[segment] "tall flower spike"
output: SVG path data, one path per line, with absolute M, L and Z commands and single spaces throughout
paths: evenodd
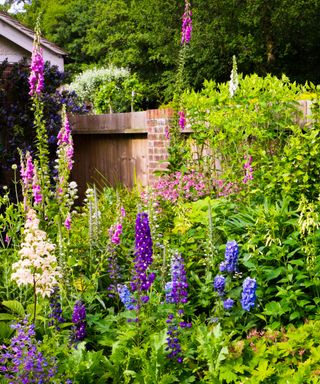
M 174 254 L 171 262 L 171 276 L 172 280 L 168 283 L 167 283 L 165 288 L 166 292 L 166 301 L 169 303 L 173 303 L 177 304 L 181 303 L 183 304 L 187 302 L 188 292 L 187 293 L 188 284 L 187 282 L 184 261 L 183 257 L 179 253 Z
M 83 304 L 80 300 L 75 303 L 73 311 L 72 320 L 73 324 L 74 324 L 73 329 L 72 342 L 76 342 L 80 341 L 84 339 L 86 335 L 86 309 L 84 303 Z
M 242 308 L 246 311 L 250 311 L 250 309 L 254 307 L 256 299 L 256 294 L 257 284 L 255 279 L 248 277 L 244 280 L 243 285 L 243 287 L 241 301 Z
M 234 241 L 228 241 L 226 245 L 225 258 L 225 259 L 220 265 L 220 270 L 221 272 L 225 271 L 229 273 L 236 272 L 237 270 L 237 264 L 238 260 L 239 248 L 237 242 L 233 240 Z
M 149 289 L 155 278 L 154 272 L 147 276 L 147 271 L 148 267 L 152 264 L 153 260 L 152 256 L 153 252 L 152 246 L 153 246 L 150 229 L 148 215 L 144 213 L 138 213 L 136 220 L 136 227 L 135 250 L 135 257 L 134 261 L 135 265 L 135 272 L 131 283 L 131 287 L 132 291 L 137 291 L 140 296 L 141 291 L 146 291 Z M 140 298 L 144 302 L 148 301 L 148 296 L 144 296 Z
M 214 280 L 214 290 L 220 295 L 218 296 L 223 296 L 225 292 L 225 280 L 224 276 L 220 275 L 217 275 Z
M 20 260 L 12 265 L 13 272 L 10 279 L 14 280 L 19 285 L 35 285 L 35 292 L 40 294 L 44 297 L 50 295 L 57 284 L 57 279 L 61 276 L 55 255 L 53 254 L 55 247 L 47 238 L 47 233 L 39 229 L 39 221 L 34 210 L 29 208 L 24 229 L 24 239 L 21 250 L 19 252 Z
M 233 56 L 233 65 L 230 77 L 229 88 L 230 97 L 233 97 L 235 93 L 237 90 L 239 82 L 238 80 L 237 65 L 236 58 L 237 57 Z
M 29 95 L 33 97 L 33 96 L 40 95 L 44 87 L 44 64 L 43 53 L 42 49 L 40 45 L 40 38 L 39 25 L 36 26 L 36 31 L 33 46 L 31 65 L 31 70 L 29 78 Z
M 192 27 L 192 17 L 191 19 L 192 14 L 191 9 L 191 5 L 189 0 L 185 0 L 185 8 L 184 13 L 182 19 L 182 31 L 181 44 L 189 44 L 191 39 Z

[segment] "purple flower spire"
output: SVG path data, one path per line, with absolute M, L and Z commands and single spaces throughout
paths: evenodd
M 20 173 L 25 190 L 26 189 L 32 184 L 34 175 L 34 166 L 32 161 L 32 157 L 29 151 L 27 151 L 25 157 L 25 165 L 23 159 L 22 155 L 21 158 L 20 168 L 21 166 Z
M 225 292 L 225 277 L 221 275 L 217 275 L 214 280 L 214 290 L 220 295 L 218 296 L 223 296 Z
M 53 290 L 50 296 L 50 307 L 51 311 L 49 315 L 50 320 L 48 325 L 50 326 L 54 326 L 56 330 L 60 331 L 60 324 L 65 322 L 65 320 L 62 315 L 62 310 L 60 300 L 59 289 L 56 285 Z
M 71 219 L 71 215 L 69 211 L 68 213 L 65 220 L 64 224 L 65 228 L 69 231 L 71 228 L 71 224 L 72 220 Z
M 173 321 L 174 317 L 173 315 L 169 314 L 166 322 L 169 324 L 167 334 L 168 336 L 166 340 L 167 340 L 167 344 L 166 351 L 170 351 L 167 357 L 171 359 L 175 358 L 178 363 L 182 363 L 183 361 L 181 346 L 179 340 L 179 333 L 180 333 L 179 329 L 177 325 L 170 323 Z
M 184 260 L 182 256 L 177 253 L 173 257 L 171 263 L 171 276 L 172 280 L 168 283 L 167 283 L 165 288 L 166 292 L 166 302 L 169 303 L 180 304 L 185 304 L 187 301 L 188 294 L 187 290 L 188 286 L 186 275 Z
M 225 258 L 225 259 L 220 265 L 220 270 L 221 272 L 225 271 L 229 273 L 236 272 L 237 270 L 237 264 L 238 260 L 239 248 L 237 242 L 233 240 L 234 241 L 228 241 L 226 245 Z
M 227 310 L 231 309 L 234 305 L 234 300 L 230 298 L 227 298 L 227 299 L 223 301 L 223 305 L 225 310 Z
M 34 200 L 35 205 L 37 205 L 41 203 L 43 199 L 43 197 L 41 191 L 41 187 L 38 180 L 38 177 L 36 168 L 34 168 L 34 174 L 32 182 L 32 192 Z
M 28 324 L 27 318 L 21 322 L 14 324 L 11 327 L 16 331 L 16 335 L 12 337 L 10 346 L 0 345 L 0 372 L 4 373 L 4 377 L 12 384 L 45 383 L 51 383 L 55 381 L 54 377 L 57 371 L 56 367 L 56 363 L 54 359 L 50 360 L 46 359 L 40 351 L 39 353 L 37 346 L 39 344 L 35 338 L 35 333 L 34 324 Z
M 152 246 L 153 246 L 150 229 L 148 217 L 147 213 L 138 213 L 136 220 L 136 225 L 135 232 L 136 230 L 135 245 L 135 257 L 134 261 L 135 265 L 134 267 L 135 271 L 131 284 L 131 288 L 133 292 L 137 291 L 140 297 L 141 291 L 146 291 L 149 289 L 155 278 L 155 273 L 151 273 L 147 276 L 147 270 L 151 265 L 153 261 L 152 256 L 153 252 Z M 142 302 L 148 302 L 148 296 L 141 296 L 140 298 Z
M 80 341 L 84 339 L 86 335 L 86 310 L 85 306 L 81 301 L 77 301 L 74 306 L 72 318 L 73 325 L 74 324 L 73 329 L 72 342 L 76 342 Z
M 192 27 L 192 17 L 191 19 L 192 14 L 191 9 L 191 5 L 189 0 L 185 0 L 185 8 L 184 13 L 182 19 L 182 31 L 181 44 L 189 44 L 191 39 Z
M 256 299 L 256 294 L 257 284 L 255 279 L 253 278 L 248 277 L 244 280 L 243 285 L 243 287 L 241 301 L 242 308 L 246 311 L 250 311 L 251 308 L 254 307 Z
M 119 245 L 120 243 L 120 237 L 122 233 L 122 224 L 120 223 L 117 224 L 110 227 L 109 232 L 111 239 L 111 243 L 115 245 Z
M 44 62 L 42 49 L 39 44 L 39 37 L 36 33 L 36 36 L 32 54 L 31 71 L 29 78 L 29 95 L 31 96 L 40 95 L 44 87 Z

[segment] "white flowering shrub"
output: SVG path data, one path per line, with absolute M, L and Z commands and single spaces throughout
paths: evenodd
M 93 103 L 95 94 L 101 85 L 105 84 L 122 79 L 128 78 L 130 74 L 129 70 L 124 68 L 118 68 L 114 66 L 110 66 L 106 68 L 95 68 L 86 70 L 75 77 L 74 81 L 68 86 L 69 90 L 75 91 L 78 96 L 81 100 Z

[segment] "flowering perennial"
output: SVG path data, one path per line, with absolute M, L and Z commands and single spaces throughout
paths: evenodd
M 86 310 L 85 305 L 81 301 L 77 301 L 74 306 L 72 318 L 73 325 L 74 324 L 73 329 L 72 342 L 76 342 L 80 341 L 84 339 L 86 335 Z
M 44 297 L 50 295 L 57 284 L 57 279 L 61 277 L 60 271 L 58 266 L 56 258 L 53 254 L 55 247 L 47 238 L 47 233 L 39 229 L 39 221 L 34 210 L 29 208 L 24 229 L 24 239 L 21 250 L 19 252 L 20 260 L 12 265 L 13 272 L 10 279 L 14 280 L 19 285 L 33 285 L 36 293 L 40 293 Z
M 182 349 L 181 351 L 181 346 L 179 340 L 179 334 L 180 332 L 178 326 L 173 323 L 172 323 L 174 319 L 174 315 L 173 314 L 169 314 L 166 322 L 169 324 L 167 334 L 168 336 L 166 340 L 167 340 L 167 344 L 166 351 L 170 351 L 170 353 L 166 356 L 169 358 L 175 358 L 178 363 L 182 363 L 183 362 L 183 358 L 181 355 Z
M 238 87 L 239 82 L 238 80 L 237 65 L 236 58 L 237 57 L 233 56 L 233 65 L 231 73 L 229 85 L 229 89 L 230 97 L 233 97 Z
M 185 129 L 186 124 L 186 120 L 185 113 L 183 111 L 179 111 L 178 114 L 179 115 L 179 119 L 178 123 L 182 131 Z
M 146 291 L 149 289 L 155 278 L 155 274 L 151 273 L 147 276 L 147 271 L 148 267 L 152 264 L 153 260 L 152 256 L 153 252 L 152 246 L 153 246 L 150 229 L 148 215 L 144 213 L 138 213 L 136 220 L 136 225 L 135 229 L 136 233 L 135 242 L 135 257 L 134 261 L 135 265 L 134 267 L 135 271 L 131 284 L 132 291 L 137 291 L 140 296 L 141 291 Z M 148 302 L 148 296 L 142 296 L 140 298 L 142 302 Z
M 220 270 L 221 272 L 225 271 L 229 273 L 236 272 L 237 270 L 237 264 L 238 260 L 239 248 L 237 242 L 233 240 L 234 241 L 228 241 L 226 245 L 225 258 L 225 259 L 220 265 Z
M 221 275 L 217 275 L 214 280 L 214 290 L 220 295 L 218 296 L 223 296 L 225 292 L 225 277 Z
M 192 14 L 191 9 L 191 5 L 189 0 L 185 0 L 185 8 L 184 13 L 182 19 L 182 33 L 181 44 L 189 44 L 191 39 L 192 25 L 192 17 L 191 19 Z
M 56 365 L 54 359 L 50 360 L 46 359 L 40 351 L 38 351 L 38 343 L 35 339 L 35 333 L 34 324 L 28 324 L 27 318 L 21 322 L 14 324 L 11 327 L 16 330 L 16 334 L 11 340 L 10 346 L 0 345 L 0 372 L 4 373 L 4 377 L 9 381 L 5 381 L 14 384 L 45 383 L 50 383 L 54 382 L 54 377 L 57 371 Z
M 133 298 L 131 293 L 127 286 L 125 285 L 118 284 L 117 287 L 117 288 L 121 302 L 124 304 L 125 308 L 129 310 L 133 310 L 136 308 L 134 304 L 135 302 L 134 298 Z
M 59 288 L 56 286 L 51 294 L 50 299 L 50 307 L 51 313 L 50 311 L 49 318 L 51 319 L 49 322 L 49 326 L 53 326 L 59 331 L 60 329 L 59 324 L 66 322 L 62 315 L 62 310 L 60 301 Z
M 31 72 L 29 78 L 29 95 L 31 96 L 40 95 L 44 87 L 44 62 L 42 49 L 39 44 L 39 41 L 35 41 L 35 43 L 33 47 L 31 67 Z M 39 38 L 36 34 L 36 39 L 40 39 Z
M 187 302 L 188 293 L 187 291 L 188 285 L 186 277 L 186 273 L 185 269 L 184 260 L 182 256 L 178 254 L 175 254 L 172 259 L 171 264 L 171 275 L 172 281 L 166 284 L 166 303 L 172 303 L 177 304 L 181 303 L 183 304 Z
M 109 233 L 111 237 L 111 243 L 113 243 L 115 245 L 119 245 L 120 243 L 120 237 L 122 233 L 122 225 L 123 224 L 119 223 L 110 228 Z
M 243 288 L 242 292 L 241 301 L 242 308 L 246 311 L 250 311 L 250 309 L 254 307 L 256 299 L 256 294 L 257 284 L 255 279 L 253 278 L 248 277 L 244 280 L 243 284 Z
M 223 305 L 225 310 L 227 310 L 231 309 L 234 305 L 234 303 L 235 303 L 233 299 L 229 298 L 227 298 L 227 299 L 223 301 Z

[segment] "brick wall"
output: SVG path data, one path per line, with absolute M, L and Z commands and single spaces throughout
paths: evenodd
M 148 149 L 148 184 L 151 185 L 153 184 L 156 178 L 155 172 L 163 170 L 167 168 L 168 164 L 168 154 L 169 140 L 167 134 L 171 121 L 173 117 L 173 109 L 160 109 L 158 110 L 150 110 L 146 111 L 146 123 L 147 129 Z

